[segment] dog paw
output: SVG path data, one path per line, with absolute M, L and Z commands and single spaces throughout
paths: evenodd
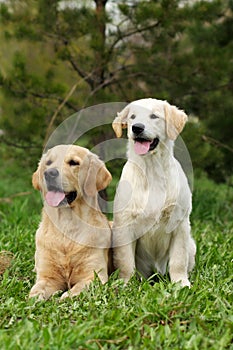
M 186 287 L 190 288 L 191 286 L 191 285 L 188 279 L 184 277 L 185 278 L 173 278 L 172 281 L 174 283 L 176 283 L 182 287 L 180 288 Z
M 191 286 L 191 285 L 188 279 L 181 279 L 177 281 L 174 281 L 179 284 L 181 288 L 187 287 L 190 288 Z
M 68 298 L 71 298 L 72 296 L 70 291 L 66 291 L 68 292 L 65 292 L 61 295 L 60 300 L 61 301 Z
M 45 291 L 31 291 L 29 295 L 29 298 L 36 298 L 38 302 L 39 301 L 46 300 L 47 298 L 46 299 L 46 295 Z
M 186 287 L 190 288 L 191 286 L 191 285 L 188 279 L 184 279 L 186 280 L 181 280 L 180 282 L 182 287 Z

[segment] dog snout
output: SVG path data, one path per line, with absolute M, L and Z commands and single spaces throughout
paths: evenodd
M 145 125 L 141 123 L 137 123 L 133 125 L 132 128 L 133 133 L 137 136 L 141 134 L 144 130 L 145 129 Z
M 44 172 L 45 179 L 48 181 L 54 180 L 59 176 L 59 172 L 56 168 L 52 168 L 47 170 Z

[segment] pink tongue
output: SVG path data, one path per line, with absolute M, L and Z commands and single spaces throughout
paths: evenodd
M 146 141 L 140 142 L 136 141 L 134 145 L 134 147 L 135 153 L 140 155 L 145 154 L 149 151 L 150 146 L 151 142 L 150 141 Z
M 45 198 L 48 204 L 49 205 L 53 207 L 57 207 L 65 197 L 65 193 L 61 192 L 54 192 L 50 191 L 46 194 Z

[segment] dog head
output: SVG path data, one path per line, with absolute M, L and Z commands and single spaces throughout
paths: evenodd
M 35 189 L 40 190 L 48 205 L 53 207 L 72 206 L 78 198 L 86 196 L 92 197 L 97 195 L 97 192 L 107 187 L 112 178 L 109 172 L 102 161 L 95 155 L 85 148 L 73 145 L 59 145 L 50 149 L 42 156 L 37 169 L 32 178 L 32 183 Z
M 152 151 L 159 145 L 160 141 L 164 142 L 168 139 L 174 141 L 182 131 L 187 119 L 187 115 L 176 107 L 171 105 L 165 101 L 149 98 L 135 101 L 126 106 L 120 113 L 118 113 L 112 125 L 117 137 L 122 137 L 122 128 L 128 128 L 128 138 L 134 142 L 134 149 L 136 154 L 146 154 L 151 151 Z

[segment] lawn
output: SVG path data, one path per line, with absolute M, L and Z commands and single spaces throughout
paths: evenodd
M 224 185 L 217 185 L 205 178 L 196 180 L 193 202 L 192 231 L 198 247 L 196 266 L 191 276 L 192 289 L 180 288 L 170 282 L 167 277 L 161 278 L 160 282 L 153 284 L 149 281 L 140 282 L 134 277 L 126 287 L 117 278 L 117 274 L 113 275 L 105 286 L 96 279 L 88 291 L 84 291 L 80 296 L 73 299 L 60 302 L 57 295 L 47 302 L 28 300 L 28 294 L 36 276 L 33 271 L 34 261 L 34 235 L 40 219 L 41 201 L 40 194 L 32 189 L 30 183 L 30 172 L 26 168 L 17 170 L 11 163 L 5 169 L 0 169 L 0 197 L 8 197 L 17 193 L 30 191 L 32 193 L 13 198 L 9 201 L 0 201 L 0 250 L 11 251 L 14 255 L 11 265 L 0 278 L 0 348 L 9 350 L 46 349 L 50 350 L 83 349 L 199 349 L 233 349 L 232 340 L 233 331 L 232 326 L 232 268 L 233 258 L 232 254 L 233 214 L 233 189 Z

